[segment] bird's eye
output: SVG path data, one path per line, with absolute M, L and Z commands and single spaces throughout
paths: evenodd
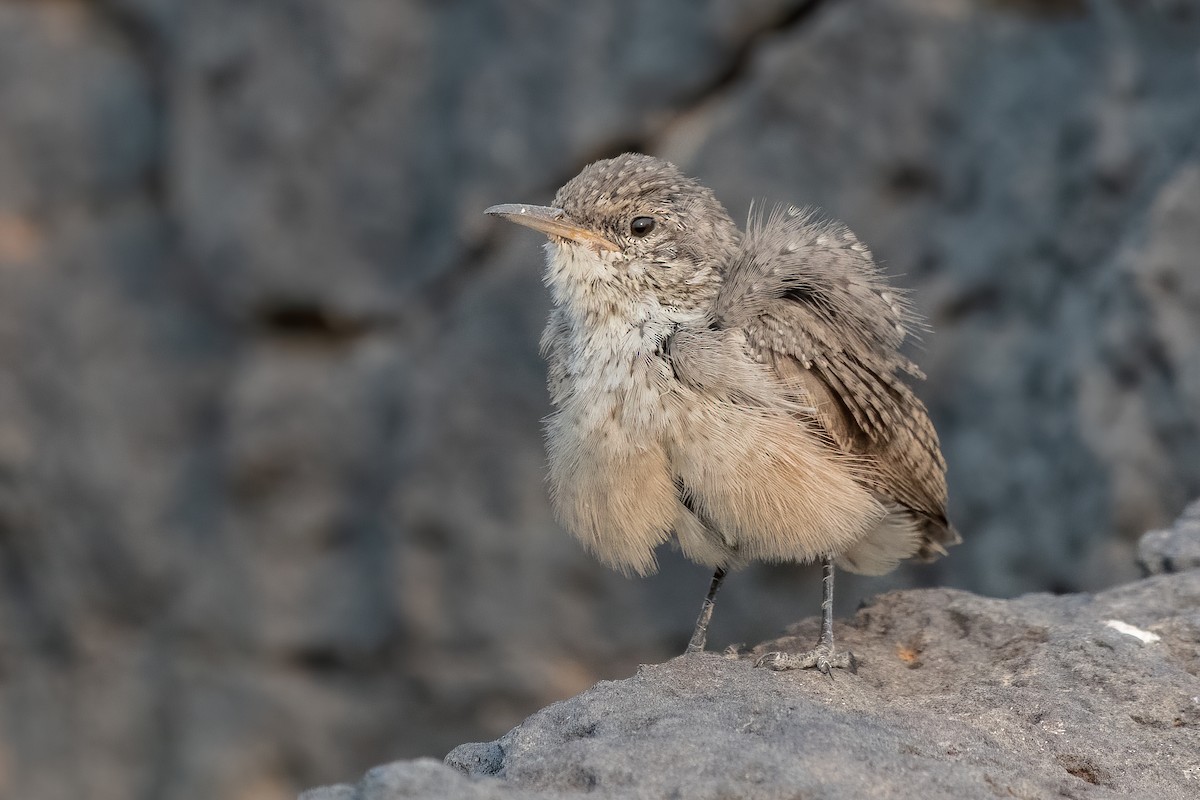
M 654 218 L 647 216 L 639 216 L 632 220 L 630 228 L 632 235 L 639 238 L 645 237 L 653 230 L 656 224 Z

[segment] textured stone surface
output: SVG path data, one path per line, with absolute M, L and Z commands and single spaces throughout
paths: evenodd
M 962 797 L 1195 797 L 1200 781 L 1200 570 L 1144 580 L 1094 595 L 1028 595 L 1012 600 L 988 599 L 955 590 L 920 590 L 883 594 L 839 629 L 840 638 L 862 661 L 858 674 L 776 673 L 751 667 L 754 657 L 768 649 L 803 649 L 817 636 L 817 619 L 805 621 L 789 636 L 736 658 L 708 654 L 641 668 L 632 679 L 600 683 L 583 694 L 541 710 L 495 743 L 460 745 L 439 769 L 427 761 L 400 762 L 373 770 L 354 790 L 344 786 L 308 793 L 305 800 L 384 800 L 454 796 L 487 798 L 616 797 L 762 798 Z
M 1200 568 L 1200 500 L 1189 505 L 1171 528 L 1146 532 L 1139 541 L 1137 548 L 1137 559 L 1140 566 L 1149 574 L 1158 574 L 1183 571 Z
M 536 343 L 545 312 L 536 236 L 490 224 L 478 211 L 500 201 L 543 201 L 587 160 L 632 147 L 673 158 L 713 186 L 738 218 L 752 198 L 818 204 L 850 222 L 930 316 L 936 332 L 917 356 L 931 376 L 922 389 L 947 444 L 953 517 L 968 541 L 941 565 L 840 586 L 843 615 L 867 592 L 937 583 L 999 595 L 1102 587 L 1132 576 L 1135 535 L 1166 524 L 1200 488 L 1200 285 L 1198 276 L 1200 4 L 1186 0 L 1055 2 L 936 0 L 621 2 L 580 9 L 554 3 L 337 1 L 46 0 L 0 3 L 0 675 L 0 795 L 46 798 L 281 798 L 398 756 L 441 755 L 457 741 L 496 737 L 533 709 L 681 650 L 709 576 L 665 553 L 661 577 L 630 582 L 595 565 L 552 523 L 545 496 L 539 418 L 547 411 Z M 714 642 L 761 641 L 816 604 L 817 589 L 804 569 L 773 566 L 733 576 L 714 622 Z

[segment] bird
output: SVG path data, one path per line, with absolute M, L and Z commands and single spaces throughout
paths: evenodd
M 549 493 L 558 520 L 600 561 L 627 574 L 649 575 L 657 569 L 656 548 L 670 541 L 686 557 L 715 571 L 685 653 L 703 652 L 718 590 L 728 572 L 755 562 L 822 563 L 822 628 L 816 647 L 803 653 L 768 652 L 754 664 L 771 670 L 857 668 L 853 654 L 834 647 L 832 604 L 835 568 L 881 576 L 909 557 L 931 562 L 962 539 L 947 518 L 946 468 L 936 431 L 908 380 L 925 377 L 900 346 L 924 329 L 905 292 L 891 287 L 868 249 L 846 226 L 809 208 L 786 205 L 752 211 L 743 232 L 712 191 L 668 161 L 637 152 L 593 162 L 560 188 L 550 206 L 501 204 L 484 212 L 546 234 L 544 278 L 553 306 L 541 340 L 552 412 L 545 422 Z

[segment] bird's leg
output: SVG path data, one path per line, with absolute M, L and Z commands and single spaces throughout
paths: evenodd
M 717 592 L 726 574 L 726 570 L 722 567 L 718 567 L 714 572 L 708 593 L 705 599 L 693 633 L 685 652 L 689 654 L 703 651 L 706 643 L 707 631 L 712 615 Z
M 818 645 L 812 650 L 798 654 L 778 652 L 770 652 L 765 654 L 756 661 L 755 666 L 778 671 L 783 670 L 815 668 L 826 675 L 830 675 L 833 668 L 856 670 L 856 661 L 852 653 L 848 651 L 835 652 L 833 638 L 833 599 L 834 567 L 832 559 L 827 557 L 823 561 L 823 588 L 821 633 Z

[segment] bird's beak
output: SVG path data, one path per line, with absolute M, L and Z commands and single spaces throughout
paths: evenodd
M 591 230 L 568 221 L 563 210 L 552 207 L 511 204 L 491 206 L 485 210 L 486 214 L 498 216 L 549 235 L 612 251 L 619 251 L 619 246 Z

